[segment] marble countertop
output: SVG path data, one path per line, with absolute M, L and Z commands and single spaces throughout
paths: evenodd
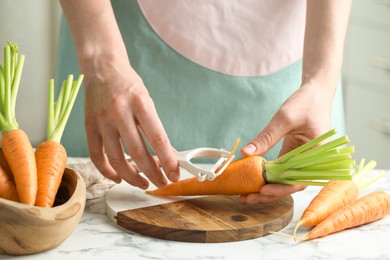
M 390 259 L 390 215 L 376 222 L 327 236 L 323 238 L 304 242 L 297 242 L 290 238 L 274 234 L 252 240 L 224 243 L 192 243 L 168 241 L 142 236 L 124 229 L 111 222 L 105 213 L 105 197 L 88 199 L 85 210 L 80 223 L 71 235 L 60 245 L 56 248 L 46 252 L 34 255 L 14 257 L 18 259 L 73 259 L 151 259 L 156 260 L 163 259 L 176 260 L 205 259 L 209 260 L 252 259 L 352 259 L 356 260 L 363 259 Z M 308 204 L 318 191 L 319 187 L 308 187 L 306 190 L 293 194 L 295 204 L 293 221 L 280 231 L 291 234 L 295 225 Z M 388 191 L 390 186 L 390 170 L 386 170 L 384 178 L 363 191 L 368 192 L 376 190 L 383 190 Z M 10 256 L 0 255 L 0 259 L 10 259 Z

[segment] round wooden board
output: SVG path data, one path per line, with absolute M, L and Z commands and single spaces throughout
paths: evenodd
M 239 196 L 226 196 L 218 195 L 193 198 L 128 210 L 117 210 L 111 218 L 119 225 L 128 230 L 147 236 L 168 240 L 187 242 L 194 242 L 207 243 L 239 241 L 261 237 L 269 234 L 269 231 L 279 231 L 292 221 L 294 204 L 292 197 L 289 196 L 281 200 L 265 204 L 245 205 L 239 205 Z M 107 196 L 106 206 L 108 213 L 113 210 L 110 205 L 116 204 L 109 201 L 112 196 Z M 144 198 L 151 195 L 141 194 Z

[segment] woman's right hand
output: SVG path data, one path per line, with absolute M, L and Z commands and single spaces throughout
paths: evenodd
M 139 174 L 125 159 L 124 148 L 147 178 L 158 187 L 166 186 L 167 180 L 163 175 L 158 164 L 152 157 L 148 150 L 144 140 L 148 141 L 156 154 L 164 171 L 172 182 L 179 178 L 179 170 L 177 161 L 174 156 L 174 152 L 163 126 L 158 116 L 153 102 L 142 80 L 130 65 L 127 51 L 117 24 L 110 0 L 101 0 L 98 5 L 94 1 L 84 0 L 60 0 L 61 5 L 68 23 L 75 47 L 81 71 L 84 75 L 85 97 L 85 124 L 87 135 L 88 147 L 91 159 L 101 173 L 106 177 L 117 182 L 123 179 L 130 184 L 144 189 L 148 187 L 149 182 Z
M 119 183 L 123 179 L 131 185 L 144 189 L 148 188 L 149 182 L 137 172 L 125 159 L 124 148 L 126 148 L 128 153 L 146 177 L 158 187 L 166 186 L 167 182 L 160 169 L 159 165 L 148 151 L 143 135 L 155 152 L 164 171 L 171 181 L 177 181 L 179 177 L 179 170 L 177 161 L 174 156 L 174 150 L 170 142 L 156 111 L 154 104 L 141 78 L 130 65 L 127 57 L 113 53 L 109 53 L 109 57 L 102 55 L 100 57 L 83 61 L 81 68 L 85 76 L 85 124 L 87 135 L 88 147 L 92 161 L 100 172 L 107 178 Z

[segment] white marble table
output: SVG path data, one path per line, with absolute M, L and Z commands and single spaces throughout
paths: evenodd
M 207 244 L 201 243 L 187 243 L 161 240 L 142 236 L 123 229 L 111 222 L 105 214 L 105 203 L 104 198 L 88 200 L 86 208 L 80 223 L 69 238 L 56 248 L 47 252 L 28 256 L 14 257 L 18 259 L 70 259 L 74 260 L 81 259 L 150 259 L 157 260 L 162 259 L 177 260 L 204 259 L 208 260 L 237 259 L 330 259 L 338 260 L 345 259 L 390 259 L 390 215 L 376 222 L 311 241 L 296 242 L 289 238 L 277 235 L 269 235 L 261 238 L 239 242 Z M 305 190 L 292 195 L 295 201 L 294 212 L 294 217 L 291 223 L 281 231 L 288 233 L 292 233 L 293 228 L 305 208 L 319 188 L 310 187 Z M 390 191 L 390 171 L 386 171 L 384 178 L 365 191 L 381 190 Z M 0 259 L 10 259 L 10 256 L 0 255 Z

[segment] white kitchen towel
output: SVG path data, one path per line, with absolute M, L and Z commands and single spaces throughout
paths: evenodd
M 90 199 L 94 199 L 104 197 L 107 190 L 109 190 L 116 183 L 106 178 L 102 175 L 91 161 L 87 158 L 80 158 L 72 157 L 68 158 L 67 167 L 71 168 L 80 174 L 83 178 L 85 182 L 86 188 L 86 196 L 87 200 Z

